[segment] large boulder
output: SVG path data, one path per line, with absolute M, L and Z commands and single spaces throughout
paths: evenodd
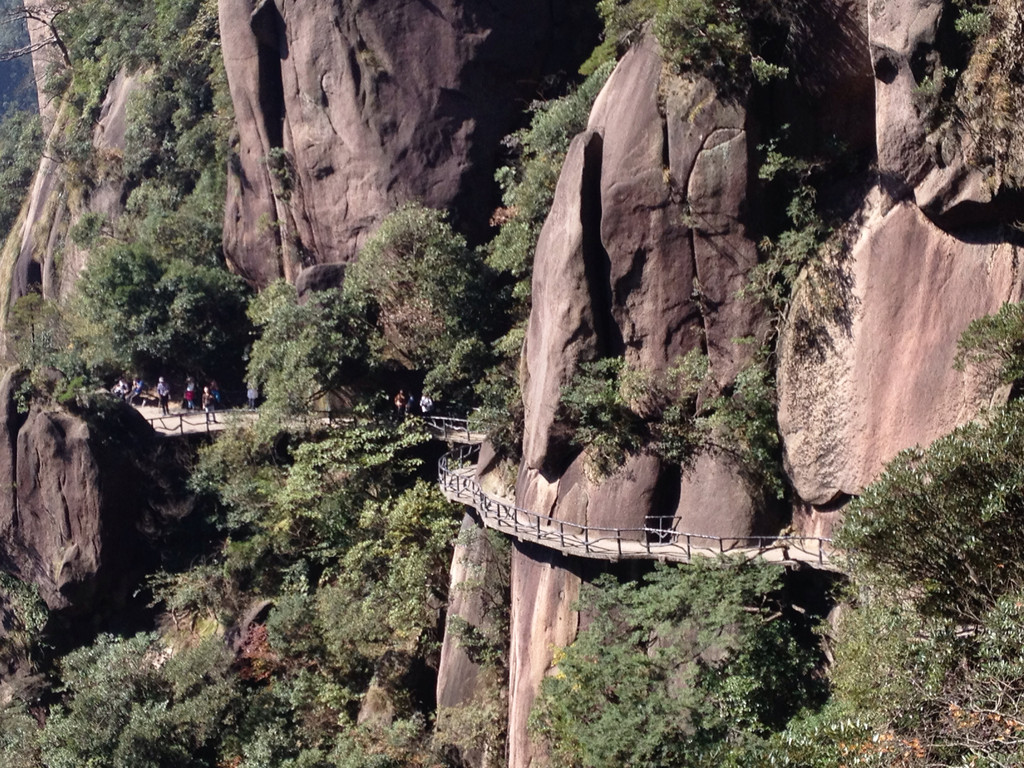
M 536 251 L 531 312 L 524 351 L 523 382 L 525 421 L 522 461 L 515 495 L 518 506 L 560 520 L 597 527 L 637 529 L 646 525 L 713 534 L 744 536 L 763 526 L 761 508 L 737 466 L 708 455 L 685 470 L 646 453 L 629 457 L 606 479 L 588 475 L 586 455 L 573 445 L 558 418 L 560 392 L 583 363 L 608 356 L 623 356 L 629 365 L 659 376 L 690 350 L 706 348 L 717 385 L 726 387 L 751 357 L 751 347 L 734 339 L 762 334 L 765 320 L 757 305 L 736 295 L 758 257 L 753 235 L 748 234 L 751 144 L 746 110 L 737 102 L 720 98 L 710 81 L 679 76 L 664 68 L 656 44 L 649 38 L 624 56 L 595 102 L 586 131 L 572 141 Z M 545 762 L 543 747 L 532 742 L 526 730 L 529 711 L 552 661 L 552 648 L 572 641 L 579 620 L 572 608 L 586 564 L 534 546 L 520 545 L 513 554 L 511 615 L 509 765 L 516 768 Z
M 580 22 L 594 6 L 578 1 L 553 4 L 536 0 L 499 4 L 474 0 L 440 0 L 436 3 L 359 1 L 342 3 L 319 0 L 220 0 L 220 21 L 226 68 L 239 134 L 225 216 L 225 251 L 231 263 L 248 279 L 259 286 L 280 275 L 292 281 L 304 266 L 349 261 L 384 216 L 409 199 L 453 211 L 454 223 L 472 239 L 483 234 L 496 199 L 492 177 L 502 138 L 514 128 L 520 109 L 534 94 L 543 75 L 572 65 L 576 46 L 585 47 L 592 25 Z
M 172 512 L 158 508 L 169 501 L 159 475 L 161 449 L 151 428 L 135 410 L 118 400 L 76 415 L 65 409 L 32 404 L 24 414 L 18 410 L 16 394 L 21 378 L 9 372 L 0 385 L 0 568 L 35 586 L 49 609 L 69 615 L 94 614 L 123 605 L 143 569 L 151 563 L 161 515 L 166 512 L 173 516 L 187 511 L 187 502 Z
M 1018 248 L 997 238 L 961 239 L 940 230 L 909 200 L 886 211 L 882 193 L 875 192 L 867 201 L 862 224 L 845 268 L 849 286 L 835 285 L 833 290 L 847 293 L 841 302 L 850 310 L 838 319 L 820 318 L 813 339 L 794 322 L 783 329 L 778 370 L 779 419 L 787 473 L 802 502 L 826 506 L 861 491 L 900 450 L 933 441 L 974 416 L 989 402 L 990 393 L 972 373 L 954 370 L 958 338 L 971 320 L 996 311 L 1006 301 L 1019 301 L 1024 283 Z M 813 313 L 808 292 L 798 292 L 790 318 Z
M 746 111 L 734 101 L 716 98 L 716 90 L 708 80 L 684 78 L 666 71 L 654 40 L 648 39 L 625 56 L 594 103 L 587 131 L 572 142 L 536 252 L 532 304 L 524 355 L 525 435 L 517 498 L 521 506 L 566 521 L 607 527 L 638 528 L 653 519 L 679 517 L 713 534 L 746 535 L 757 527 L 756 507 L 740 474 L 733 465 L 699 462 L 685 472 L 648 455 L 633 457 L 611 477 L 599 482 L 582 470 L 585 462 L 558 420 L 560 391 L 585 361 L 622 354 L 628 364 L 658 377 L 689 350 L 706 348 L 718 386 L 727 386 L 751 357 L 751 346 L 736 343 L 737 338 L 761 334 L 764 318 L 756 303 L 737 297 L 757 259 L 756 245 L 747 230 L 749 174 Z M 707 494 L 733 499 L 746 497 L 741 518 L 732 513 L 716 521 L 703 498 Z
M 884 189 L 894 200 L 913 199 L 920 209 L 945 229 L 1013 221 L 1019 217 L 1024 179 L 1024 143 L 1012 126 L 1021 120 L 1024 89 L 1016 74 L 1024 63 L 1024 48 L 1020 41 L 1024 26 L 1024 12 L 1015 0 L 997 0 L 987 10 L 994 16 L 990 29 L 974 42 L 973 53 L 964 63 L 958 50 L 966 41 L 954 31 L 955 6 L 942 0 L 889 0 L 869 4 L 869 42 L 875 75 L 877 164 Z M 962 70 L 960 83 L 952 95 L 947 82 L 952 72 Z

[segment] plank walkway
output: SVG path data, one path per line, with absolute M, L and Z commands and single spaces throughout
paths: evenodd
M 797 536 L 761 537 L 722 537 L 688 533 L 674 529 L 675 518 L 649 519 L 650 526 L 634 528 L 616 528 L 589 526 L 562 521 L 518 507 L 512 501 L 488 494 L 481 487 L 476 476 L 476 457 L 479 446 L 467 443 L 443 456 L 439 462 L 439 485 L 448 500 L 474 507 L 485 526 L 515 538 L 557 550 L 566 555 L 611 561 L 641 559 L 688 563 L 697 558 L 731 557 L 749 561 L 756 559 L 791 567 L 802 565 L 825 570 L 839 571 L 840 567 L 834 561 L 831 539 Z
M 164 436 L 178 436 L 194 434 L 210 434 L 223 431 L 231 424 L 256 418 L 255 412 L 240 408 L 220 410 L 215 413 L 216 422 L 207 423 L 205 412 L 199 409 L 191 410 L 179 410 L 168 415 L 161 414 L 159 407 L 149 406 L 133 406 L 143 415 L 158 434 Z
M 620 528 L 588 526 L 559 520 L 518 507 L 510 500 L 485 493 L 476 477 L 476 463 L 480 445 L 486 438 L 486 431 L 472 428 L 466 419 L 438 416 L 423 416 L 423 421 L 434 439 L 447 441 L 454 448 L 439 459 L 438 474 L 440 488 L 448 500 L 473 507 L 486 527 L 516 538 L 556 550 L 565 555 L 612 561 L 639 559 L 686 563 L 698 558 L 728 557 L 749 560 L 757 559 L 787 566 L 804 565 L 819 569 L 839 571 L 830 539 L 799 536 L 760 537 L 721 537 L 683 532 L 674 527 L 679 523 L 673 517 L 649 518 L 644 527 Z M 161 415 L 158 408 L 143 406 L 138 408 L 158 433 L 165 436 L 217 433 L 236 423 L 257 418 L 257 413 L 244 409 L 217 411 L 217 422 L 207 424 L 205 412 L 198 410 Z M 333 424 L 339 422 L 324 416 Z

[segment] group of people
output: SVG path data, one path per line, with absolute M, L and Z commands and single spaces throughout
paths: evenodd
M 212 380 L 199 391 L 195 379 L 189 375 L 186 379 L 182 403 L 182 407 L 191 412 L 200 406 L 206 414 L 207 423 L 218 423 L 215 414 L 221 403 L 221 392 L 216 380 Z M 136 404 L 141 401 L 145 385 L 143 379 L 137 376 L 133 378 L 133 383 L 129 386 L 125 378 L 121 376 L 111 390 L 114 395 L 121 397 L 130 404 Z M 158 379 L 156 390 L 162 414 L 169 415 L 169 408 L 171 389 L 163 376 Z M 259 395 L 255 384 L 250 383 L 247 392 L 247 398 L 250 409 L 255 409 L 256 401 Z
M 406 393 L 405 389 L 400 389 L 393 399 L 393 403 L 397 414 L 400 418 L 406 415 L 418 413 L 424 415 L 428 415 L 432 413 L 434 409 L 434 402 L 427 392 L 422 393 L 418 400 L 413 392 Z
M 144 387 L 144 382 L 142 378 L 137 376 L 133 378 L 131 386 L 127 382 L 123 376 L 118 379 L 111 391 L 116 396 L 120 397 L 130 404 L 135 404 L 141 398 Z
M 197 396 L 197 384 L 192 376 L 187 376 L 184 395 L 184 407 L 188 410 L 195 410 L 197 398 L 199 403 L 206 415 L 206 424 L 217 422 L 215 413 L 221 402 L 221 393 L 216 380 L 212 380 L 203 387 L 202 393 Z

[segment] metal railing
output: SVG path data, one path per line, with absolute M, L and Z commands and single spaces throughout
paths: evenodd
M 466 418 L 433 415 L 424 415 L 420 417 L 427 427 L 438 437 L 445 440 L 457 439 L 468 443 L 472 441 L 475 435 L 480 437 L 487 431 L 481 427 L 475 434 L 471 429 L 470 421 Z
M 206 434 L 223 429 L 226 424 L 223 419 L 216 422 L 210 422 L 204 411 L 197 409 L 173 414 L 148 417 L 144 417 L 157 432 L 164 435 L 185 434 L 194 434 L 197 430 L 190 430 L 186 433 L 186 426 L 205 428 Z M 219 410 L 215 412 L 220 417 L 237 412 L 242 412 L 240 408 L 230 410 Z
M 829 566 L 832 540 L 826 538 L 803 536 L 717 536 L 685 532 L 677 529 L 678 521 L 674 516 L 648 516 L 643 526 L 628 528 L 591 526 L 556 519 L 521 508 L 509 501 L 491 496 L 483 491 L 475 476 L 475 464 L 479 445 L 461 445 L 440 458 L 438 468 L 441 488 L 449 498 L 474 507 L 486 526 L 574 555 L 605 559 L 661 559 L 689 563 L 693 558 L 734 554 L 749 558 L 756 557 L 783 563 L 801 562 L 822 567 Z

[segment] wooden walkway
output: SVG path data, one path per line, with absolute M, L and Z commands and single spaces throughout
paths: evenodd
M 556 550 L 566 555 L 611 561 L 641 559 L 688 563 L 697 558 L 731 557 L 746 560 L 756 559 L 788 566 L 803 565 L 826 570 L 841 570 L 834 561 L 831 539 L 796 536 L 764 537 L 720 537 L 685 532 L 677 529 L 678 521 L 673 517 L 648 518 L 644 527 L 618 528 L 589 526 L 559 520 L 518 507 L 510 500 L 487 494 L 475 475 L 480 444 L 486 439 L 486 432 L 480 427 L 474 429 L 466 419 L 438 416 L 420 416 L 433 438 L 448 442 L 454 448 L 439 460 L 438 473 L 440 488 L 448 500 L 474 507 L 485 526 L 510 536 Z M 158 408 L 138 408 L 158 433 L 165 436 L 218 433 L 230 425 L 257 418 L 257 413 L 244 409 L 217 411 L 217 422 L 207 423 L 205 413 L 199 410 L 178 412 L 167 416 L 161 415 Z M 332 424 L 344 424 L 328 415 L 324 418 Z
M 686 563 L 698 558 L 730 557 L 746 560 L 756 559 L 792 567 L 802 565 L 825 570 L 841 570 L 833 561 L 831 539 L 796 536 L 764 537 L 721 537 L 689 533 L 677 530 L 675 518 L 649 518 L 646 526 L 635 528 L 615 528 L 588 526 L 559 520 L 517 507 L 512 501 L 485 493 L 476 478 L 477 445 L 465 444 L 444 455 L 439 462 L 439 481 L 442 492 L 449 500 L 474 507 L 485 526 L 515 538 L 557 550 L 566 555 L 605 560 L 649 559 Z

